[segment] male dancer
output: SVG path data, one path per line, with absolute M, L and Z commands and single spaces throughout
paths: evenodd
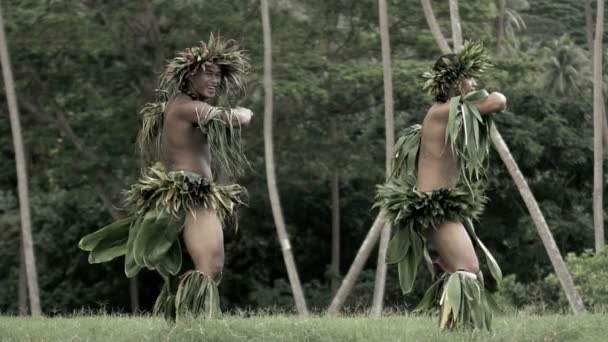
M 239 174 L 247 164 L 240 147 L 240 128 L 248 124 L 252 116 L 250 109 L 214 107 L 206 102 L 219 95 L 240 94 L 244 89 L 242 77 L 248 72 L 249 64 L 240 47 L 232 39 L 226 42 L 212 36 L 207 43 L 181 51 L 167 65 L 159 83 L 159 101 L 146 105 L 142 111 L 143 123 L 138 140 L 145 161 L 160 161 L 144 170 L 142 175 L 126 194 L 126 201 L 131 210 L 131 215 L 83 238 L 78 246 L 90 253 L 89 262 L 96 263 L 108 261 L 119 256 L 125 255 L 125 272 L 128 277 L 135 276 L 143 267 L 158 271 L 165 280 L 165 284 L 155 304 L 155 312 L 163 311 L 166 318 L 193 316 L 215 317 L 220 314 L 218 290 L 224 259 L 222 222 L 233 214 L 243 190 L 238 184 L 224 185 L 215 184 L 212 170 L 218 170 L 228 175 Z M 182 268 L 182 239 L 195 268 L 178 276 Z
M 424 89 L 434 96 L 435 101 L 427 113 L 422 124 L 409 127 L 397 143 L 393 177 L 386 184 L 379 186 L 376 205 L 384 210 L 387 218 L 397 230 L 387 250 L 387 263 L 398 263 L 400 286 L 405 293 L 411 291 L 416 275 L 418 265 L 428 253 L 426 246 L 427 240 L 435 247 L 439 255 L 436 262 L 444 272 L 426 293 L 418 308 L 428 308 L 438 303 L 440 307 L 440 328 L 469 327 L 490 329 L 491 315 L 489 294 L 485 293 L 483 279 L 473 245 L 473 241 L 480 247 L 486 256 L 490 272 L 497 280 L 501 278 L 501 271 L 494 259 L 475 233 L 472 221 L 480 215 L 486 200 L 482 190 L 489 144 L 491 114 L 503 111 L 506 105 L 506 98 L 498 92 L 489 94 L 483 90 L 477 91 L 475 78 L 490 66 L 488 58 L 481 46 L 467 43 L 459 54 L 449 54 L 439 58 L 432 71 L 424 74 L 427 79 Z

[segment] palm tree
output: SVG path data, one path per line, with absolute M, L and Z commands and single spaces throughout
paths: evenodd
M 394 109 L 390 45 L 388 25 L 387 5 L 385 0 L 378 0 L 379 16 L 383 70 L 384 88 L 385 120 L 385 130 L 386 134 L 385 151 L 385 158 L 386 180 L 390 177 L 392 165 L 393 153 L 393 148 L 395 139 L 394 126 Z M 391 227 L 386 223 L 381 234 L 379 249 L 373 301 L 371 310 L 373 315 L 379 316 L 382 311 L 385 288 L 387 267 L 386 262 L 386 255 L 391 233 Z
M 568 35 L 563 35 L 562 37 L 554 41 L 548 46 L 543 49 L 545 58 L 543 63 L 544 75 L 544 87 L 551 93 L 555 95 L 566 95 L 566 93 L 579 92 L 582 90 L 589 76 L 589 60 L 585 52 L 572 41 Z
M 337 315 L 341 309 L 352 290 L 356 281 L 371 253 L 377 241 L 384 226 L 384 216 L 382 212 L 376 217 L 372 226 L 368 232 L 355 257 L 350 267 L 332 301 L 327 311 L 328 315 Z
M 338 288 L 340 276 L 340 194 L 339 187 L 340 183 L 339 168 L 336 164 L 332 172 L 330 184 L 331 198 L 331 214 L 332 218 L 331 225 L 332 234 L 331 247 L 331 258 L 330 271 L 332 295 L 335 294 Z M 330 117 L 330 138 L 333 144 L 336 144 L 337 138 L 337 123 L 335 117 Z
M 276 182 L 272 135 L 273 98 L 272 79 L 272 60 L 271 31 L 268 4 L 267 0 L 261 0 L 261 13 L 263 26 L 264 44 L 264 83 L 265 95 L 264 128 L 265 161 L 269 194 L 273 216 L 287 271 L 297 309 L 300 315 L 307 315 L 308 312 L 300 281 L 295 263 L 286 229 L 281 207 L 279 195 Z
M 458 0 L 449 0 L 449 7 L 451 22 L 452 31 L 453 49 L 455 52 L 459 52 L 463 45 L 462 32 L 461 23 L 459 13 L 459 9 Z
M 595 234 L 595 249 L 597 253 L 601 252 L 605 246 L 603 207 L 603 152 L 602 135 L 604 116 L 604 106 L 602 90 L 603 84 L 603 64 L 602 66 L 603 48 L 604 0 L 598 0 L 597 3 L 595 36 L 593 52 L 594 114 L 594 150 L 593 205 L 594 228 Z
M 522 17 L 518 11 L 528 9 L 529 5 L 527 0 L 496 0 L 496 5 L 498 12 L 496 19 L 496 52 L 498 55 L 502 55 L 509 50 L 517 50 L 519 47 L 519 40 L 516 32 L 527 29 L 526 24 Z
M 440 28 L 435 16 L 431 5 L 430 0 L 421 0 L 421 3 L 426 20 L 432 35 L 441 51 L 444 55 L 452 51 L 451 50 L 444 36 L 441 32 Z
M 38 283 L 31 229 L 31 220 L 29 198 L 27 170 L 25 160 L 24 145 L 22 137 L 22 132 L 17 104 L 17 100 L 7 44 L 5 35 L 2 11 L 0 7 L 0 59 L 8 104 L 11 128 L 15 153 L 18 188 L 23 254 L 29 295 L 31 315 L 36 316 L 41 314 Z

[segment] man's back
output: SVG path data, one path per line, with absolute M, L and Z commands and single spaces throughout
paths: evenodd
M 449 101 L 442 103 L 436 103 L 430 108 L 423 121 L 422 130 L 422 136 L 417 168 L 417 186 L 420 191 L 430 191 L 442 188 L 451 188 L 459 181 L 459 174 L 457 157 L 453 153 L 453 149 L 448 142 L 445 141 L 445 134 L 448 122 L 450 106 Z M 481 114 L 485 115 L 502 111 L 506 106 L 506 98 L 501 93 L 495 92 L 474 104 Z
M 457 161 L 449 144 L 445 142 L 445 132 L 447 125 L 447 116 L 445 118 L 434 111 L 435 105 L 428 112 L 423 121 L 421 142 L 418 159 L 417 172 L 417 186 L 419 191 L 430 191 L 442 188 L 449 188 L 455 185 L 458 180 L 458 170 Z

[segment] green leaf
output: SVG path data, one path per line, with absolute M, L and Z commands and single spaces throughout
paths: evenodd
M 439 326 L 441 330 L 445 329 L 449 321 L 449 318 L 452 311 L 452 309 L 449 301 L 444 301 L 441 307 L 440 312 L 440 322 Z
M 165 270 L 169 273 L 173 275 L 177 275 L 182 267 L 182 252 L 180 240 L 175 240 L 171 247 L 161 260 L 158 261 L 159 265 Z
M 139 229 L 140 229 L 143 218 L 139 217 L 133 222 L 131 227 L 129 231 L 129 234 L 125 256 L 125 273 L 128 277 L 132 277 L 138 273 L 142 268 L 135 260 L 134 253 L 134 245 L 135 239 Z
M 415 233 L 411 235 L 410 247 L 405 257 L 398 264 L 398 269 L 400 284 L 403 293 L 407 293 L 411 292 L 417 273 L 417 269 L 421 261 L 423 252 L 422 251 L 423 246 L 420 237 Z
M 129 228 L 133 221 L 135 217 L 129 217 L 116 221 L 109 225 L 105 227 L 100 229 L 95 232 L 84 237 L 79 241 L 79 248 L 86 251 L 93 251 L 100 242 L 107 241 L 114 241 L 121 240 L 125 237 L 128 237 Z
M 442 276 L 430 286 L 425 293 L 423 297 L 419 303 L 413 311 L 416 312 L 429 309 L 433 307 L 433 303 L 436 299 L 438 290 L 440 286 L 444 281 L 445 276 Z
M 468 219 L 469 220 L 465 220 L 464 224 L 470 236 L 474 237 L 473 238 L 484 253 L 488 267 L 494 279 L 499 283 L 502 279 L 502 272 L 498 264 L 493 256 L 483 243 L 477 236 L 475 232 L 472 220 Z
M 454 317 L 458 317 L 461 304 L 461 295 L 462 295 L 460 274 L 456 273 L 449 278 L 446 284 L 447 296 L 445 300 L 446 302 L 450 302 L 450 306 L 452 307 Z
M 458 114 L 458 107 L 460 103 L 460 96 L 455 96 L 450 99 L 448 119 L 448 123 L 446 128 L 445 137 L 445 141 L 446 145 L 449 142 L 454 145 L 458 132 L 457 122 L 456 118 Z
M 394 264 L 399 262 L 404 259 L 410 247 L 410 231 L 408 227 L 404 228 L 400 228 L 395 234 L 389 243 L 387 250 L 386 259 L 386 264 Z
M 113 241 L 112 244 L 101 244 L 97 246 L 94 250 L 90 252 L 88 260 L 90 264 L 97 263 L 101 263 L 106 262 L 112 260 L 117 257 L 125 255 L 126 250 L 126 246 L 128 234 L 127 236 L 126 234 L 124 240 L 120 241 Z
M 167 213 L 166 211 L 162 211 L 158 215 L 156 220 L 146 233 L 147 237 L 145 244 L 144 260 L 145 264 L 154 267 L 164 258 L 166 257 L 166 254 L 176 241 L 178 241 L 182 230 L 184 220 Z

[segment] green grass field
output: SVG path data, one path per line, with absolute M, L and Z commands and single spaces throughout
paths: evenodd
M 579 316 L 565 315 L 552 315 L 538 316 L 522 314 L 495 318 L 493 332 L 439 332 L 434 318 L 415 316 L 390 316 L 379 318 L 356 317 L 346 318 L 333 318 L 318 316 L 299 318 L 292 316 L 255 316 L 250 318 L 227 316 L 220 320 L 208 321 L 186 321 L 175 324 L 167 324 L 163 319 L 152 317 L 104 316 L 83 316 L 68 318 L 38 318 L 0 317 L 0 341 L 142 341 L 285 341 L 289 342 L 304 341 L 541 341 L 545 342 L 560 341 L 608 341 L 608 314 L 588 314 Z

